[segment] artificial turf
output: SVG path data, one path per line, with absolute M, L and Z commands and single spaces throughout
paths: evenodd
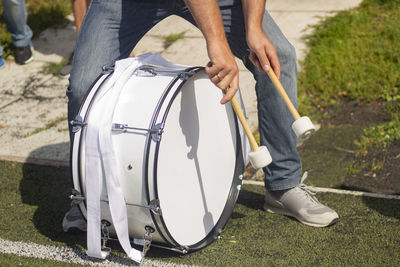
M 378 266 L 400 266 L 400 242 L 399 223 L 400 217 L 400 201 L 357 197 L 331 194 L 318 194 L 319 200 L 336 210 L 340 216 L 340 220 L 336 225 L 326 228 L 316 228 L 305 226 L 287 217 L 267 213 L 262 210 L 264 187 L 244 185 L 232 216 L 220 238 L 201 251 L 183 255 L 160 249 L 152 248 L 147 258 L 164 261 L 205 266 L 277 266 L 341 265 L 360 266 L 365 265 Z M 0 238 L 17 241 L 25 241 L 60 246 L 85 248 L 85 235 L 69 235 L 62 232 L 61 223 L 63 216 L 69 205 L 68 196 L 70 183 L 68 169 L 7 162 L 0 162 Z M 1 263 L 9 261 L 17 265 L 21 262 L 27 266 L 39 266 L 41 261 L 6 255 L 0 255 L 0 266 L 8 266 Z M 117 254 L 123 254 L 117 245 L 113 245 Z M 54 262 L 50 266 L 65 266 L 61 263 Z
M 16 255 L 8 254 L 4 254 L 0 253 L 0 266 L 3 267 L 17 267 L 15 266 L 22 267 L 56 267 L 54 266 L 63 267 L 70 267 L 83 266 L 85 265 L 80 265 L 69 263 L 62 262 L 58 262 L 50 260 L 36 258 L 22 257 Z

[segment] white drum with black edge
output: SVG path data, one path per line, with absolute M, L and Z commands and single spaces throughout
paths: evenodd
M 113 120 L 112 144 L 117 157 L 118 178 L 126 200 L 130 239 L 138 241 L 143 240 L 146 230 L 152 232 L 152 245 L 164 247 L 185 253 L 203 248 L 218 237 L 231 215 L 239 193 L 244 165 L 242 141 L 237 120 L 230 103 L 221 106 L 219 102 L 224 94 L 210 80 L 202 67 L 183 68 L 179 65 L 166 67 L 146 65 L 139 68 L 130 78 L 121 91 L 114 113 Z M 89 92 L 74 122 L 71 161 L 73 183 L 76 194 L 75 199 L 83 199 L 79 206 L 84 216 L 87 216 L 85 197 L 85 161 L 86 123 L 90 121 L 99 97 L 109 81 L 112 73 L 106 73 L 99 77 Z M 100 170 L 101 202 L 101 219 L 110 223 L 109 227 L 111 235 L 115 235 L 109 208 L 104 172 Z

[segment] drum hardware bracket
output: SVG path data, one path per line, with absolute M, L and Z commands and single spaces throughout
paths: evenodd
M 143 246 L 142 257 L 144 257 L 150 248 L 152 241 L 152 233 L 156 232 L 154 231 L 156 230 L 152 227 L 147 225 L 145 228 L 146 231 L 144 235 L 143 242 Z
M 72 132 L 74 133 L 78 132 L 81 128 L 87 125 L 87 123 L 83 121 L 82 117 L 79 115 L 77 115 L 74 120 L 72 120 L 69 122 L 72 127 L 73 125 Z
M 195 73 L 195 71 L 171 70 L 161 69 L 154 65 L 143 65 L 137 68 L 135 73 L 139 76 L 148 76 L 153 77 L 158 75 L 167 74 L 178 74 L 178 77 L 182 80 L 186 80 L 190 77 Z
M 109 228 L 111 225 L 111 223 L 105 220 L 102 220 L 101 223 L 101 231 L 103 236 L 102 243 L 102 251 L 105 251 L 110 252 L 111 250 L 111 248 L 106 246 L 106 244 L 110 238 L 109 232 Z
M 153 214 L 158 215 L 162 215 L 162 211 L 160 206 L 159 204 L 159 200 L 157 199 L 155 199 L 149 202 L 151 203 L 148 205 L 138 204 L 126 203 L 126 205 L 131 206 L 132 206 L 149 209 Z M 107 203 L 109 203 L 109 201 L 107 200 L 101 200 Z M 83 201 L 86 198 L 82 196 Z
M 69 196 L 69 198 L 76 204 L 80 204 L 84 199 L 85 201 L 85 197 L 80 194 L 80 192 L 75 189 L 72 189 L 72 195 Z
M 144 205 L 127 203 L 127 205 L 130 205 L 138 207 L 146 208 L 150 210 L 153 214 L 158 215 L 162 215 L 162 211 L 159 204 L 159 200 L 157 199 L 155 199 L 150 201 L 149 205 Z
M 102 69 L 103 73 L 110 73 L 114 71 L 115 67 L 115 65 L 110 65 L 112 66 L 103 66 Z
M 120 131 L 125 132 L 128 130 L 145 131 L 151 133 L 151 134 L 153 141 L 157 142 L 160 141 L 162 133 L 163 133 L 164 123 L 160 123 L 156 124 L 153 128 L 149 129 L 143 128 L 134 127 L 130 126 L 127 124 L 117 123 L 113 123 L 112 126 L 112 130 L 115 131 Z
M 239 177 L 238 177 L 240 181 L 240 185 L 239 183 L 236 187 L 239 192 L 241 189 L 241 188 L 243 181 L 243 175 L 239 175 Z

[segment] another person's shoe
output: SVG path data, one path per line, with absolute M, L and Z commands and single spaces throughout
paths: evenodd
M 315 196 L 315 193 L 311 192 L 310 190 L 303 182 L 307 176 L 307 172 L 306 171 L 301 180 L 301 184 L 291 189 L 279 191 L 267 191 L 264 204 L 264 210 L 271 212 L 293 217 L 302 223 L 310 226 L 319 227 L 325 227 L 333 224 L 337 222 L 339 218 L 338 214 L 333 210 L 319 202 Z
M 0 56 L 0 68 L 4 66 L 5 64 L 5 62 L 2 56 Z
M 33 59 L 33 48 L 32 44 L 27 45 L 29 46 L 20 47 L 16 47 L 15 54 L 15 62 L 18 64 L 23 65 L 28 63 L 32 61 Z
M 66 213 L 63 219 L 62 225 L 64 232 L 73 233 L 86 232 L 87 228 L 87 223 L 82 214 L 78 206 L 78 205 L 73 202 L 72 201 L 70 210 Z

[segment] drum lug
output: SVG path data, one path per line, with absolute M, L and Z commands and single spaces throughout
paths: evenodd
M 110 222 L 106 220 L 102 220 L 101 223 L 101 230 L 103 237 L 102 247 L 102 251 L 109 252 L 111 252 L 111 248 L 106 246 L 107 243 L 110 238 L 109 232 L 109 228 L 111 225 L 111 223 Z
M 72 132 L 74 133 L 78 132 L 81 128 L 87 125 L 87 123 L 83 121 L 82 117 L 79 115 L 77 115 L 74 120 L 72 120 L 69 122 L 72 127 L 73 125 Z
M 147 225 L 145 228 L 146 231 L 144 235 L 143 242 L 143 246 L 142 257 L 145 257 L 146 254 L 150 248 L 152 241 L 152 233 L 156 232 L 154 231 L 156 230 L 152 227 Z
M 159 142 L 161 139 L 161 134 L 163 133 L 164 123 L 159 123 L 157 124 L 151 129 L 152 133 L 152 140 L 156 142 Z
M 155 199 L 149 202 L 151 203 L 148 206 L 148 208 L 154 213 L 152 214 L 158 215 L 162 215 L 162 212 L 160 207 L 160 203 L 158 199 Z
M 150 201 L 149 205 L 135 204 L 131 203 L 127 203 L 127 205 L 132 206 L 143 208 L 149 209 L 153 214 L 158 215 L 162 215 L 162 211 L 159 204 L 160 203 L 158 199 L 153 199 L 155 200 Z
M 180 252 L 183 254 L 187 254 L 188 252 L 188 247 L 184 246 L 183 246 L 179 248 Z
M 117 131 L 126 132 L 127 130 L 144 131 L 151 133 L 152 140 L 156 142 L 160 141 L 161 139 L 161 134 L 163 133 L 164 123 L 159 123 L 157 124 L 152 128 L 151 129 L 141 128 L 129 126 L 128 124 L 117 123 L 113 123 L 112 125 L 112 129 L 113 131 Z
M 186 81 L 191 75 L 191 74 L 187 72 L 183 72 L 179 74 L 179 78 L 184 81 Z
M 76 204 L 78 204 L 82 203 L 83 200 L 85 200 L 85 197 L 80 194 L 80 192 L 75 189 L 72 189 L 72 195 L 69 196 L 69 198 Z

